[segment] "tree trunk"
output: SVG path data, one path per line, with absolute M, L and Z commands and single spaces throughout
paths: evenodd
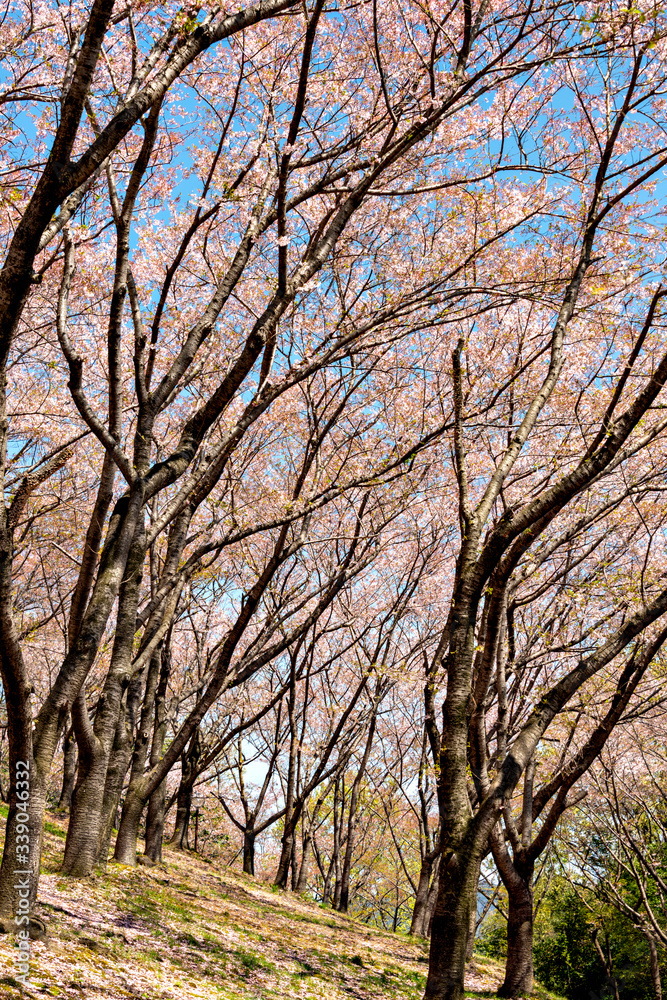
M 177 795 L 177 809 L 174 830 L 169 842 L 172 847 L 179 849 L 187 849 L 188 843 L 188 833 L 191 810 L 193 779 L 196 769 L 196 764 L 200 755 L 199 742 L 199 732 L 197 728 L 187 748 L 181 758 L 181 778 Z
M 146 821 L 145 856 L 156 863 L 162 861 L 162 850 L 165 819 L 166 778 L 149 798 Z
M 479 889 L 479 882 L 481 870 L 481 857 L 477 869 L 477 873 L 475 883 L 475 902 L 470 914 L 470 921 L 468 937 L 468 944 L 466 952 L 466 961 L 471 963 L 474 952 L 474 946 L 477 927 L 477 913 Z
M 146 677 L 146 687 L 140 724 L 137 728 L 136 720 L 144 681 L 144 671 L 133 678 L 128 689 L 127 700 L 127 712 L 121 710 L 117 725 L 116 735 L 109 762 L 102 812 L 102 818 L 98 857 L 98 863 L 106 867 L 112 833 L 121 799 L 124 781 L 132 760 L 130 780 L 143 773 L 148 753 L 149 730 L 152 726 L 152 721 L 159 668 L 160 654 L 159 650 L 151 656 Z M 134 752 L 132 746 L 132 737 L 135 732 Z
M 90 739 L 82 729 L 91 729 L 83 689 L 73 709 L 75 720 L 75 726 L 79 743 L 77 779 L 73 793 L 65 846 L 65 851 L 62 869 L 65 874 L 75 877 L 90 876 L 97 858 L 100 835 L 101 811 L 106 781 L 108 758 L 103 744 L 90 732 Z
M 140 585 L 146 549 L 143 522 L 139 521 L 132 544 L 125 575 L 120 590 L 116 631 L 110 666 L 98 703 L 94 725 L 91 726 L 82 689 L 73 710 L 73 720 L 79 748 L 79 773 L 73 799 L 62 870 L 66 874 L 80 877 L 90 875 L 98 859 L 102 829 L 102 816 L 108 764 L 116 736 L 123 699 L 131 677 L 133 645 Z
M 425 937 L 431 938 L 433 917 L 438 896 L 439 890 L 439 879 L 441 855 L 437 855 L 434 865 L 434 874 L 432 884 L 428 896 L 428 900 L 423 922 L 423 933 Z
M 297 840 L 296 831 L 295 831 L 292 838 L 292 847 L 290 863 L 291 865 L 291 888 L 292 892 L 296 892 L 298 881 L 298 869 L 297 846 Z
M 128 497 L 120 498 L 112 517 L 94 589 L 82 620 L 76 643 L 72 643 L 56 680 L 38 714 L 33 728 L 29 697 L 30 691 L 20 653 L 13 641 L 15 634 L 12 614 L 8 622 L 5 610 L 11 608 L 11 576 L 6 578 L 6 544 L 0 507 L 0 670 L 6 697 L 13 707 L 9 723 L 9 762 L 11 783 L 18 777 L 18 762 L 28 762 L 30 766 L 30 850 L 29 859 L 30 901 L 36 900 L 41 860 L 42 836 L 48 777 L 56 750 L 71 710 L 95 656 L 126 567 L 128 552 L 143 497 L 141 486 Z M 15 786 L 10 783 L 10 804 L 0 876 L 0 918 L 15 912 L 19 898 L 14 870 L 18 859 L 15 816 Z M 10 595 L 7 603 L 5 597 L 8 583 Z
M 513 998 L 521 997 L 532 992 L 533 984 L 533 881 L 535 861 L 538 854 L 539 838 L 531 844 L 535 762 L 533 757 L 525 769 L 520 836 L 516 831 L 510 839 L 513 845 L 512 857 L 498 826 L 492 832 L 489 840 L 498 871 L 508 894 L 507 953 L 505 979 L 499 992 L 500 996 Z
M 377 710 L 379 702 L 377 700 L 371 718 L 366 742 L 361 762 L 352 786 L 348 811 L 348 818 L 347 841 L 341 876 L 340 902 L 338 908 L 340 912 L 348 912 L 350 897 L 350 880 L 356 830 L 358 822 L 358 804 L 360 788 L 368 763 L 376 728 Z
M 177 795 L 177 806 L 174 830 L 169 841 L 170 846 L 177 849 L 187 849 L 187 845 L 191 806 L 192 789 L 181 781 Z
M 295 836 L 298 814 L 293 812 L 297 774 L 297 761 L 298 739 L 295 716 L 296 682 L 296 661 L 299 645 L 290 657 L 290 689 L 288 701 L 288 712 L 290 728 L 290 740 L 288 764 L 287 785 L 285 796 L 285 811 L 281 853 L 274 884 L 281 889 L 286 889 L 295 845 Z
M 347 913 L 349 908 L 350 898 L 350 881 L 352 861 L 352 853 L 354 845 L 354 834 L 356 830 L 356 820 L 348 824 L 348 829 L 346 850 L 341 871 L 341 880 L 340 896 L 338 908 L 339 912 Z
M 336 781 L 334 789 L 333 816 L 333 846 L 332 863 L 334 875 L 334 888 L 332 900 L 333 909 L 338 909 L 340 901 L 341 881 L 341 864 L 340 860 L 341 842 L 341 831 L 343 819 L 344 803 L 344 784 L 342 789 L 343 779 Z
M 0 503 L 0 671 L 8 712 L 9 805 L 2 862 L 0 869 L 0 928 L 10 929 L 14 916 L 25 917 L 36 898 L 40 864 L 43 813 L 46 799 L 46 776 L 40 769 L 33 753 L 33 726 L 30 684 L 22 654 L 13 613 L 12 561 L 13 551 L 12 533 L 4 503 Z M 3 446 L 6 427 L 5 406 L 5 377 L 0 375 L 0 435 Z
M 131 735 L 128 729 L 125 710 L 121 707 L 121 712 L 118 720 L 114 742 L 108 763 L 104 794 L 103 799 L 97 860 L 98 864 L 106 869 L 112 834 L 116 822 L 125 776 L 127 772 L 131 747 Z
M 650 966 L 651 976 L 655 1000 L 662 1000 L 662 991 L 660 965 L 659 957 L 657 947 L 654 938 L 646 933 L 645 935 L 649 947 L 650 955 Z
M 18 740 L 12 737 L 10 756 L 9 808 L 6 826 L 4 851 L 0 868 L 0 932 L 12 931 L 15 927 L 14 918 L 22 919 L 29 915 L 36 900 L 41 854 L 43 819 L 46 802 L 46 782 L 39 773 L 31 754 L 30 739 Z M 26 808 L 23 796 L 25 791 L 29 791 L 26 804 Z M 25 769 L 21 766 L 24 762 L 28 765 Z
M 295 831 L 292 823 L 286 821 L 282 841 L 281 854 L 274 882 L 276 886 L 283 889 L 287 888 L 289 874 L 292 858 L 293 846 Z
M 243 869 L 244 873 L 253 876 L 255 875 L 255 836 L 254 827 L 246 827 L 244 831 L 243 842 Z
M 419 879 L 411 923 L 410 934 L 416 936 L 426 936 L 427 916 L 430 883 L 433 869 L 434 857 L 430 854 L 426 854 L 422 860 Z
M 471 963 L 474 953 L 474 945 L 477 926 L 477 891 L 475 897 L 475 907 L 470 910 L 470 922 L 468 932 L 468 941 L 466 951 L 466 963 Z
M 161 646 L 159 646 L 150 658 L 145 677 L 145 691 L 143 674 L 139 674 L 133 681 L 128 692 L 129 735 L 134 735 L 134 746 L 132 752 L 130 776 L 130 784 L 144 774 L 149 751 L 151 731 L 154 729 L 153 722 L 157 689 L 161 662 Z M 144 693 L 140 719 L 137 726 L 137 717 L 143 689 Z
M 431 926 L 431 942 L 425 1000 L 463 1000 L 465 971 L 471 914 L 476 905 L 479 866 L 491 829 L 492 810 L 487 808 L 483 818 L 470 818 L 470 802 L 468 794 L 469 740 L 468 716 L 476 638 L 475 630 L 479 597 L 475 584 L 476 547 L 480 536 L 472 528 L 459 557 L 451 618 L 452 622 L 447 663 L 447 689 L 442 711 L 443 722 L 440 746 L 438 789 L 442 854 L 438 893 Z
M 478 857 L 476 852 L 461 849 L 456 858 L 452 858 L 443 873 L 441 865 L 438 893 L 431 926 L 431 942 L 429 970 L 424 1000 L 464 1000 L 464 981 L 471 912 L 476 905 Z
M 302 894 L 306 892 L 307 886 L 309 863 L 312 852 L 312 830 L 309 824 L 304 834 L 302 845 L 302 855 L 296 888 L 297 893 Z
M 150 768 L 154 767 L 161 758 L 167 731 L 167 725 L 165 704 L 166 692 L 171 666 L 170 643 L 170 632 L 161 649 L 160 675 L 155 697 L 154 725 L 150 756 Z M 162 861 L 162 847 L 165 819 L 166 777 L 149 798 L 146 823 L 145 855 L 154 862 Z
M 71 726 L 65 735 L 63 743 L 63 780 L 58 805 L 58 810 L 69 811 L 71 807 L 71 801 L 75 783 L 77 766 L 77 752 L 75 736 Z
M 145 803 L 143 797 L 137 796 L 128 791 L 125 800 L 121 822 L 116 841 L 114 852 L 114 859 L 120 863 L 135 866 L 137 862 L 136 851 L 139 826 Z
M 181 759 L 181 782 L 178 789 L 176 824 L 169 843 L 173 848 L 188 848 L 188 832 L 192 802 L 192 788 L 197 769 L 197 762 L 201 754 L 201 748 L 199 740 L 199 727 L 197 726 Z M 114 852 L 114 858 L 126 865 L 136 865 L 137 861 L 136 854 L 141 816 L 148 798 L 143 792 L 141 779 L 131 783 L 127 791 Z
M 331 888 L 332 876 L 334 872 L 334 859 L 332 855 L 326 875 L 323 882 L 322 904 L 325 906 L 329 904 L 331 897 Z
M 515 860 L 518 877 L 507 883 L 509 911 L 507 929 L 507 954 L 505 980 L 498 992 L 500 997 L 517 998 L 531 994 L 533 987 L 533 909 L 532 864 L 526 870 Z
M 334 890 L 333 895 L 332 905 L 335 910 L 340 910 L 340 903 L 342 884 L 342 879 L 341 875 L 342 871 L 342 867 L 340 861 L 340 854 L 337 854 L 336 857 Z

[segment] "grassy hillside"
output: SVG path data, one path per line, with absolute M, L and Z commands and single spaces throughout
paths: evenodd
M 47 826 L 44 874 L 41 881 L 39 911 L 50 926 L 50 942 L 33 944 L 31 984 L 27 991 L 11 977 L 12 941 L 0 936 L 0 997 L 75 997 L 81 1000 L 166 1000 L 188 998 L 207 1000 L 324 1000 L 420 1000 L 425 982 L 427 947 L 403 935 L 380 932 L 227 869 L 219 871 L 198 856 L 166 851 L 165 864 L 151 869 L 110 865 L 107 873 L 82 882 L 63 878 L 58 872 L 65 833 L 53 817 Z M 501 968 L 489 959 L 477 958 L 466 979 L 470 997 L 492 997 L 501 978 Z M 550 994 L 538 989 L 538 995 L 547 1000 Z

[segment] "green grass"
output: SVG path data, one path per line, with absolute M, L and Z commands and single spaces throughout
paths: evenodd
M 66 833 L 63 829 L 50 821 L 46 820 L 44 824 L 45 832 L 49 833 L 53 835 L 62 839 L 65 839 Z
M 265 959 L 261 955 L 243 948 L 237 948 L 234 955 L 240 962 L 246 973 L 248 973 L 260 970 L 268 972 L 275 971 L 276 967 L 275 964 Z

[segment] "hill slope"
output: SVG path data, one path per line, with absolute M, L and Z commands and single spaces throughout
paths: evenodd
M 0 937 L 0 997 L 75 997 L 81 1000 L 174 1000 L 186 997 L 204 1000 L 323 1000 L 421 1000 L 426 973 L 427 945 L 402 935 L 379 931 L 225 868 L 221 872 L 196 855 L 166 851 L 164 865 L 152 868 L 109 865 L 108 872 L 80 882 L 58 875 L 64 835 L 58 823 L 47 824 L 44 874 L 40 886 L 39 912 L 50 925 L 49 943 L 33 943 L 30 986 L 26 991 L 12 976 L 13 941 Z M 501 978 L 501 968 L 493 962 L 480 957 L 466 980 L 470 996 L 492 996 Z

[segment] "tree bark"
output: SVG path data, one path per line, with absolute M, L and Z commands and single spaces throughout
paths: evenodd
M 116 633 L 109 671 L 98 703 L 94 725 L 90 723 L 83 693 L 78 696 L 73 712 L 73 720 L 79 748 L 79 772 L 73 798 L 62 869 L 65 874 L 79 877 L 91 875 L 98 858 L 102 833 L 102 813 L 108 766 L 120 718 L 122 701 L 131 678 L 131 664 L 140 584 L 146 549 L 143 523 L 139 523 L 132 545 L 125 575 L 120 591 Z
M 296 690 L 296 661 L 302 643 L 298 643 L 295 650 L 290 653 L 290 688 L 288 700 L 288 713 L 290 729 L 290 740 L 288 764 L 287 786 L 285 796 L 285 805 L 284 828 L 280 858 L 274 883 L 278 888 L 286 889 L 290 867 L 292 864 L 295 845 L 296 823 L 298 816 L 298 811 L 294 811 L 294 806 L 297 776 L 298 737 L 296 725 L 295 712 Z
M 660 966 L 659 956 L 655 940 L 652 935 L 645 935 L 649 947 L 650 957 L 650 965 L 651 977 L 655 1000 L 662 1000 L 663 995 L 662 990 Z
M 76 778 L 77 764 L 77 750 L 75 737 L 71 726 L 65 734 L 63 742 L 63 780 L 58 805 L 58 810 L 69 811 L 71 807 L 71 801 Z
M 334 874 L 334 888 L 332 900 L 333 908 L 337 910 L 340 903 L 341 881 L 341 866 L 342 828 L 345 796 L 344 783 L 344 776 L 336 784 L 334 790 L 333 819 L 333 847 L 332 862 Z
M 5 541 L 0 522 L 0 669 L 7 700 L 13 706 L 8 729 L 10 753 L 10 779 L 14 780 L 18 762 L 27 761 L 30 766 L 30 901 L 36 899 L 41 861 L 42 836 L 47 784 L 53 758 L 74 702 L 92 663 L 120 584 L 142 497 L 140 489 L 119 502 L 113 515 L 92 596 L 82 620 L 76 642 L 72 644 L 56 680 L 33 725 L 29 702 L 30 688 L 17 647 L 12 642 L 13 617 L 10 625 L 4 618 L 5 562 Z M 17 850 L 15 815 L 15 787 L 10 783 L 10 804 L 0 876 L 0 916 L 15 913 L 18 896 L 14 887 Z
M 464 981 L 471 912 L 476 906 L 477 876 L 479 858 L 474 851 L 460 851 L 458 857 L 440 863 L 447 865 L 444 878 L 440 876 L 439 890 L 434 910 L 431 928 L 430 962 L 425 994 L 426 1000 L 464 1000 Z
M 197 761 L 200 755 L 199 736 L 198 728 L 194 734 L 186 751 L 181 757 L 181 778 L 177 795 L 177 809 L 174 830 L 168 844 L 177 849 L 187 849 L 192 795 L 192 781 L 196 768 Z
M 334 862 L 332 857 L 326 875 L 323 882 L 322 903 L 323 907 L 329 904 L 331 896 L 331 882 L 334 869 Z
M 170 641 L 171 635 L 169 632 L 161 650 L 160 676 L 155 697 L 154 725 L 150 756 L 150 767 L 153 768 L 161 758 L 167 731 L 166 706 L 165 707 L 166 692 L 171 666 Z M 158 786 L 149 798 L 146 822 L 145 854 L 151 861 L 158 862 L 162 860 L 162 847 L 165 819 L 166 777 Z
M 422 860 L 419 878 L 413 911 L 410 930 L 410 934 L 414 936 L 426 936 L 425 931 L 425 918 L 427 911 L 429 896 L 429 891 L 434 860 L 433 855 L 427 854 Z
M 247 828 L 244 830 L 243 843 L 243 869 L 244 873 L 253 876 L 255 875 L 255 837 L 254 828 Z
M 153 654 L 149 662 L 141 720 L 137 728 L 136 720 L 143 684 L 143 671 L 133 678 L 128 689 L 126 712 L 122 710 L 119 716 L 114 744 L 109 760 L 102 812 L 102 818 L 98 857 L 98 863 L 106 867 L 113 828 L 121 799 L 124 781 L 132 758 L 130 781 L 143 773 L 148 753 L 149 728 L 151 728 L 160 661 L 159 647 Z M 132 738 L 135 733 L 134 751 L 132 745 Z
M 312 843 L 313 839 L 312 832 L 312 826 L 308 824 L 304 833 L 302 844 L 302 854 L 296 888 L 297 893 L 301 894 L 306 893 L 310 858 L 312 853 Z
M 439 854 L 435 860 L 433 880 L 428 896 L 428 900 L 423 922 L 424 932 L 424 936 L 431 938 L 433 917 L 439 890 L 439 875 L 440 871 L 441 855 Z
M 349 908 L 350 898 L 350 880 L 356 830 L 358 822 L 358 802 L 361 785 L 367 766 L 375 733 L 379 698 L 376 697 L 374 708 L 371 718 L 365 747 L 361 762 L 352 786 L 348 811 L 347 840 L 341 875 L 341 885 L 339 911 L 347 913 Z
M 114 740 L 107 767 L 107 772 L 103 797 L 97 858 L 97 864 L 105 869 L 107 865 L 110 845 L 113 830 L 115 826 L 131 749 L 131 741 L 126 718 L 126 710 L 121 707 Z
M 166 788 L 166 778 L 149 798 L 146 821 L 145 856 L 156 863 L 162 861 L 162 851 L 165 820 Z
M 10 929 L 14 918 L 24 904 L 19 893 L 28 888 L 28 909 L 32 907 L 36 897 L 40 863 L 43 815 L 46 799 L 46 775 L 34 756 L 32 708 L 30 698 L 32 691 L 14 622 L 12 575 L 13 539 L 8 512 L 3 501 L 0 505 L 0 671 L 6 702 L 9 708 L 7 729 L 8 737 L 9 804 L 2 861 L 0 868 L 0 928 Z M 5 404 L 6 381 L 4 374 L 0 374 L 0 432 L 3 461 L 7 426 Z M 18 889 L 17 869 L 22 871 L 29 884 Z
M 453 605 L 450 648 L 447 660 L 448 682 L 442 713 L 443 723 L 439 763 L 440 767 L 438 794 L 443 855 L 441 863 L 438 898 L 433 912 L 429 969 L 424 1000 L 462 1000 L 471 911 L 476 908 L 478 868 L 488 834 L 471 818 L 467 782 L 469 733 L 468 715 L 475 644 L 475 628 L 478 600 L 475 560 L 476 537 L 471 533 L 464 543 L 464 551 L 459 560 Z
M 286 819 L 286 827 L 282 839 L 281 853 L 274 883 L 279 888 L 286 889 L 292 860 L 293 846 L 295 833 L 292 822 L 288 824 Z
M 292 838 L 292 847 L 290 865 L 291 863 L 291 888 L 292 892 L 296 892 L 298 881 L 298 874 L 299 870 L 297 854 L 297 840 L 296 831 L 295 831 Z
M 534 922 L 533 913 L 534 897 L 532 881 L 533 875 L 533 866 L 531 862 L 526 866 L 515 860 L 516 877 L 506 883 L 508 894 L 507 955 L 505 979 L 498 992 L 499 996 L 510 998 L 520 998 L 531 994 L 533 989 L 533 930 Z
M 191 806 L 191 789 L 181 781 L 177 795 L 177 805 L 174 829 L 169 841 L 169 846 L 176 849 L 186 849 L 188 835 Z
M 67 832 L 63 868 L 64 873 L 76 877 L 90 876 L 97 857 L 100 833 L 101 809 L 106 781 L 108 759 L 102 744 L 94 738 L 88 739 L 83 735 L 79 739 L 78 758 L 78 775 L 72 798 L 70 816 Z M 73 711 L 75 730 L 91 729 L 83 689 L 79 694 Z
M 140 821 L 146 801 L 142 798 L 126 796 L 121 823 L 116 840 L 114 852 L 114 859 L 119 862 L 130 865 L 136 865 L 136 848 Z

